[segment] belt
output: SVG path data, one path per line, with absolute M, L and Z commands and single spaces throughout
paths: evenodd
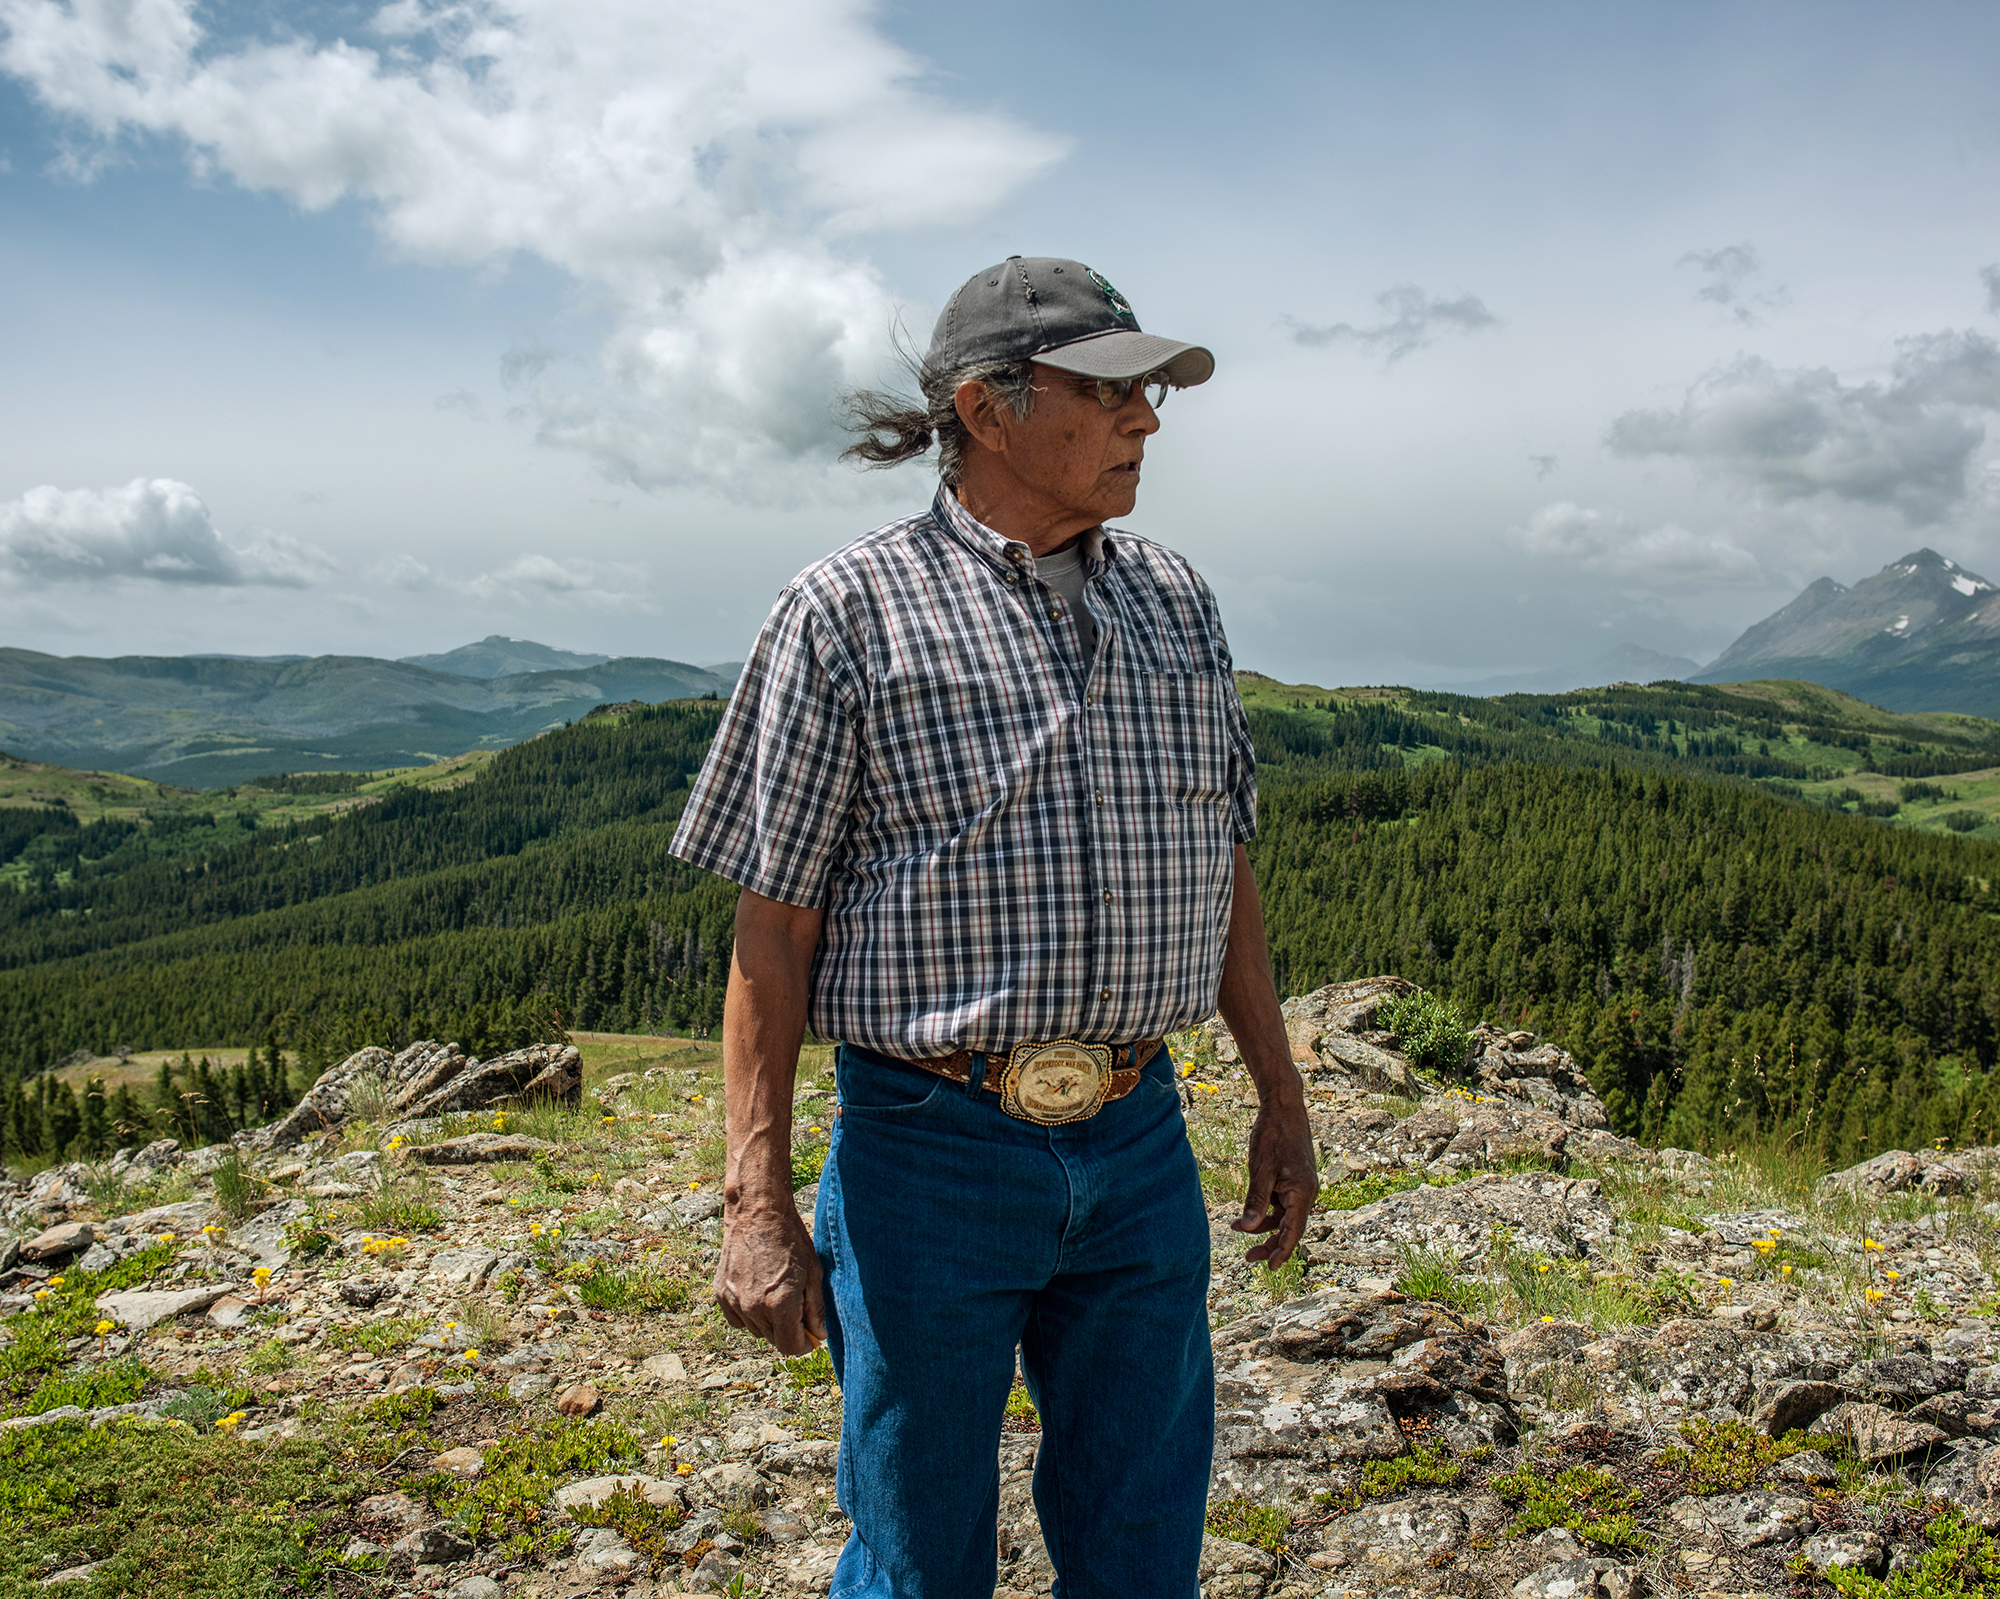
M 1003 1109 L 1017 1118 L 1048 1126 L 1090 1117 L 1105 1103 L 1125 1097 L 1139 1084 L 1144 1067 L 1161 1049 L 1164 1039 L 1154 1038 L 1121 1045 L 1091 1045 L 1072 1040 L 1017 1044 L 1003 1051 L 985 1051 L 989 1066 L 980 1086 L 1000 1096 Z M 897 1062 L 962 1084 L 971 1081 L 974 1052 L 968 1049 L 947 1056 Z

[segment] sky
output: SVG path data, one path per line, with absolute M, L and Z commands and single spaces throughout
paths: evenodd
M 59 654 L 422 654 L 499 632 L 576 650 L 703 662 L 741 659 L 782 584 L 816 557 L 930 498 L 928 464 L 864 475 L 838 463 L 837 394 L 895 378 L 893 334 L 925 342 L 939 306 L 972 273 L 1012 253 L 1080 258 L 1117 283 L 1147 329 L 1213 349 L 1215 379 L 1169 397 L 1129 528 L 1187 553 L 1217 591 L 1238 663 L 1293 682 L 1450 684 L 1587 661 L 1625 644 L 1704 661 L 1822 574 L 1850 583 L 1925 545 L 1989 575 L 2000 569 L 2000 97 L 2000 9 L 1964 4 L 1440 4 L 868 5 L 855 0 L 314 3 L 0 0 L 0 644 Z

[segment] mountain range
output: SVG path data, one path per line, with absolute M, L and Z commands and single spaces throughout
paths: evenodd
M 1926 547 L 1904 557 L 1850 588 L 1823 576 L 1777 613 L 1754 625 L 1691 681 L 1725 683 L 1767 679 L 1803 679 L 1841 690 L 1894 711 L 1946 710 L 1991 717 L 2000 714 L 2000 593 L 1991 582 Z
M 730 693 L 736 672 L 663 659 L 571 657 L 591 664 L 534 670 L 535 653 L 564 658 L 571 653 L 496 637 L 437 658 L 477 667 L 473 672 L 360 656 L 259 659 L 216 657 L 59 657 L 16 649 L 0 649 L 0 748 L 26 760 L 131 773 L 185 788 L 216 788 L 279 772 L 353 771 L 422 764 L 467 750 L 508 745 L 574 719 L 607 702 L 660 701 Z

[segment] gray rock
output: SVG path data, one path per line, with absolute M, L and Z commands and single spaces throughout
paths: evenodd
M 1470 1532 L 1467 1517 L 1458 1505 L 1434 1498 L 1412 1498 L 1372 1505 L 1333 1520 L 1322 1532 L 1324 1543 L 1341 1547 L 1350 1560 L 1394 1570 L 1427 1563 L 1434 1558 L 1447 1556 L 1463 1546 Z
M 597 1508 L 618 1492 L 625 1492 L 657 1506 L 679 1503 L 679 1496 L 676 1484 L 643 1474 L 626 1474 L 595 1477 L 567 1485 L 556 1492 L 554 1502 L 559 1509 L 572 1512 L 580 1507 Z
M 2000 1430 L 2000 1418 L 1990 1406 L 1991 1401 L 1984 1401 L 1964 1392 L 1951 1392 L 1934 1396 L 1919 1403 L 1907 1412 L 1909 1419 L 1936 1427 L 1948 1437 L 1989 1436 Z
M 286 1228 L 307 1214 L 310 1208 L 304 1200 L 288 1199 L 268 1208 L 232 1230 L 228 1240 L 230 1247 L 251 1258 L 256 1265 L 276 1270 L 290 1264 L 291 1250 L 285 1239 Z
M 1868 1532 L 1850 1530 L 1817 1535 L 1806 1540 L 1801 1551 L 1804 1558 L 1823 1576 L 1833 1567 L 1843 1567 L 1861 1571 L 1872 1577 L 1880 1577 L 1887 1563 L 1886 1549 L 1878 1537 Z
M 75 1405 L 66 1405 L 34 1415 L 15 1417 L 0 1422 L 0 1430 L 18 1430 L 36 1428 L 72 1419 L 84 1419 L 87 1412 Z
M 397 1108 L 413 1119 L 543 1100 L 574 1104 L 580 1099 L 582 1067 L 578 1049 L 565 1045 L 533 1045 L 483 1062 L 464 1062 L 459 1069 L 437 1079 L 437 1086 L 408 1099 L 400 1096 Z
M 380 1544 L 355 1535 L 349 1539 L 342 1551 L 342 1559 L 351 1562 L 372 1559 L 380 1559 L 385 1551 Z
M 1427 1186 L 1396 1194 L 1353 1211 L 1337 1213 L 1324 1224 L 1323 1244 L 1315 1244 L 1315 1255 L 1371 1269 L 1373 1275 L 1389 1275 L 1399 1268 L 1406 1247 L 1427 1247 L 1444 1251 L 1466 1265 L 1485 1261 L 1496 1235 L 1509 1235 L 1515 1251 L 1565 1259 L 1586 1259 L 1613 1235 L 1614 1218 L 1596 1179 L 1481 1174 L 1447 1187 Z
M 508 1398 L 518 1403 L 523 1403 L 545 1394 L 552 1388 L 554 1379 L 546 1374 L 536 1373 L 525 1373 L 511 1379 L 506 1386 L 505 1393 Z
M 1915 1190 L 1944 1195 L 1959 1193 L 1966 1186 L 1966 1175 L 1954 1164 L 1926 1152 L 1891 1151 L 1820 1179 L 1818 1187 L 1821 1191 L 1844 1187 L 1879 1196 Z
M 96 1235 L 89 1223 L 68 1222 L 44 1230 L 20 1246 L 19 1258 L 24 1261 L 52 1265 L 68 1260 L 84 1251 L 95 1241 Z
M 132 1290 L 99 1296 L 94 1304 L 99 1315 L 113 1321 L 129 1332 L 142 1332 L 162 1321 L 195 1311 L 203 1311 L 232 1291 L 229 1284 L 216 1284 L 182 1290 Z
M 1852 1393 L 1874 1402 L 1885 1402 L 1903 1408 L 1941 1394 L 1963 1390 L 1968 1376 L 1967 1362 L 1949 1357 L 1934 1359 L 1919 1355 L 1897 1355 L 1859 1362 L 1841 1375 L 1840 1384 Z
M 431 1267 L 433 1274 L 445 1283 L 475 1288 L 481 1285 L 498 1264 L 498 1253 L 479 1249 L 440 1252 L 434 1259 Z
M 1815 1526 L 1809 1501 L 1773 1493 L 1751 1492 L 1711 1497 L 1685 1496 L 1667 1507 L 1668 1518 L 1690 1534 L 1719 1533 L 1737 1547 L 1746 1549 L 1795 1542 L 1812 1532 Z
M 1405 1061 L 1346 1032 L 1330 1031 L 1322 1035 L 1318 1044 L 1318 1058 L 1326 1066 L 1349 1071 L 1367 1086 L 1413 1096 L 1422 1092 L 1422 1086 Z
M 448 1590 L 449 1599 L 502 1599 L 503 1590 L 500 1584 L 492 1578 L 480 1573 L 461 1579 Z
M 1257 1599 L 1277 1569 L 1277 1560 L 1272 1554 L 1254 1546 L 1205 1534 L 1202 1543 L 1199 1567 L 1199 1580 L 1204 1599 Z
M 702 1479 L 722 1503 L 744 1507 L 761 1507 L 770 1503 L 772 1496 L 770 1486 L 751 1466 L 740 1462 L 726 1462 L 706 1469 L 701 1474 Z
M 70 1582 L 87 1581 L 109 1562 L 98 1561 L 65 1569 L 41 1580 L 39 1585 L 45 1588 Z
M 672 1202 L 670 1208 L 683 1226 L 692 1226 L 702 1221 L 720 1216 L 724 1207 L 721 1193 L 712 1190 L 687 1194 Z
M 1821 1430 L 1846 1440 L 1865 1464 L 1880 1465 L 1946 1441 L 1942 1430 L 1897 1414 L 1879 1405 L 1848 1402 L 1827 1413 L 1818 1424 Z
M 583 1566 L 600 1577 L 617 1580 L 645 1574 L 649 1564 L 646 1557 L 621 1540 L 596 1549 L 584 1557 Z
M 1639 1599 L 1650 1590 L 1637 1568 L 1602 1556 L 1587 1556 L 1567 1560 L 1546 1566 L 1515 1583 L 1512 1590 L 1517 1599 Z
M 151 1142 L 137 1151 L 130 1160 L 129 1170 L 136 1178 L 150 1175 L 178 1164 L 181 1158 L 180 1146 L 175 1139 L 162 1139 Z
M 671 1382 L 683 1382 L 687 1380 L 687 1373 L 680 1356 L 672 1351 L 663 1351 L 647 1357 L 640 1362 L 639 1371 L 642 1376 L 656 1381 Z
M 501 1162 L 527 1162 L 556 1155 L 560 1147 L 544 1140 L 513 1134 L 481 1132 L 414 1147 L 410 1153 L 420 1163 L 438 1165 L 464 1165 Z
M 394 1550 L 413 1556 L 416 1563 L 437 1565 L 454 1564 L 470 1558 L 474 1552 L 473 1544 L 453 1528 L 441 1525 L 417 1529 L 399 1538 L 393 1546 Z
M 1808 1381 L 1784 1382 L 1759 1403 L 1753 1417 L 1753 1423 L 1760 1432 L 1778 1438 L 1790 1430 L 1809 1428 L 1823 1415 L 1843 1402 L 1848 1397 L 1839 1383 Z
M 1932 1457 L 1920 1485 L 1926 1498 L 1950 1503 L 1988 1529 L 2000 1528 L 2000 1447 L 1966 1439 L 1938 1450 Z
M 1834 1462 L 1818 1450 L 1806 1449 L 1783 1458 L 1770 1468 L 1768 1475 L 1776 1482 L 1809 1485 L 1838 1482 L 1838 1469 Z

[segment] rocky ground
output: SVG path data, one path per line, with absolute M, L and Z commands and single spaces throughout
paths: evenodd
M 524 1595 L 824 1592 L 847 1526 L 832 1496 L 840 1402 L 825 1355 L 784 1362 L 725 1326 L 705 1292 L 719 1237 L 720 1085 L 714 1048 L 662 1041 L 630 1070 L 602 1072 L 555 1046 L 481 1064 L 442 1044 L 354 1056 L 277 1127 L 192 1153 L 161 1144 L 35 1175 L 3 1204 L 13 1241 L 0 1246 L 0 1517 L 0 1591 L 154 1592 Z M 1990 1152 L 1893 1154 L 1832 1177 L 1641 1147 L 1617 1137 L 1564 1052 L 1524 1034 L 1480 1029 L 1467 1070 L 1444 1082 L 1414 1072 L 1377 1012 L 1405 984 L 1380 978 L 1287 1002 L 1294 1053 L 1306 1074 L 1326 1187 L 1300 1259 L 1274 1273 L 1246 1265 L 1233 1216 L 1252 1099 L 1230 1038 L 1213 1028 L 1175 1040 L 1191 1139 L 1211 1198 L 1219 1427 L 1202 1582 L 1208 1599 L 1440 1593 L 1579 1599 L 1600 1595 L 1986 1591 L 2000 1574 L 2000 1371 L 1992 1269 L 2000 1225 Z M 1045 1595 L 1051 1584 L 1028 1489 L 1040 1433 L 1021 1392 L 1002 1440 L 1001 1595 Z M 824 1052 L 808 1052 L 798 1094 L 797 1175 L 805 1214 L 835 1107 Z

